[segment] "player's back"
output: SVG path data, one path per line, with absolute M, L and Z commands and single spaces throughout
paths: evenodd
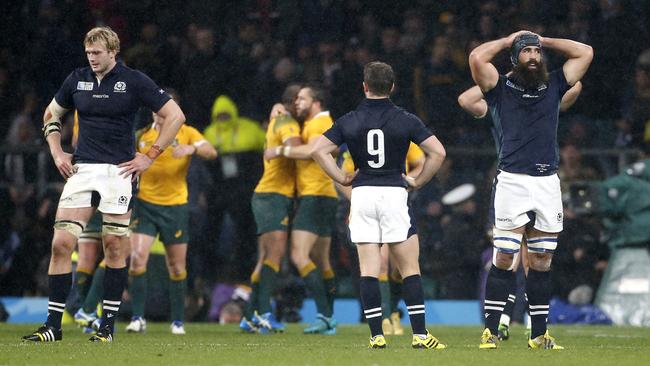
M 431 135 L 418 118 L 393 104 L 387 97 L 386 99 L 367 99 L 359 105 L 357 109 L 340 118 L 337 122 L 337 127 L 343 140 L 347 145 L 355 165 L 359 169 L 359 173 L 353 182 L 353 186 L 394 186 L 405 187 L 406 185 L 402 177 L 405 172 L 405 161 L 410 142 L 420 143 Z

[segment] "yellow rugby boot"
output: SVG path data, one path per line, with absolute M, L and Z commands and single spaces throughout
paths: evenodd
M 544 335 L 541 335 L 535 338 L 528 340 L 528 347 L 532 349 L 550 349 L 561 350 L 565 348 L 555 343 L 555 338 L 550 336 L 548 330 L 547 330 Z
M 377 335 L 375 336 L 370 338 L 369 343 L 369 348 L 378 349 L 383 349 L 387 346 L 385 338 L 383 335 Z
M 479 347 L 479 349 L 496 349 L 498 344 L 498 339 L 497 335 L 493 335 L 489 329 L 490 328 L 485 328 L 484 332 L 482 333 L 481 340 Z
M 441 350 L 446 348 L 446 345 L 439 342 L 438 339 L 433 336 L 427 331 L 426 336 L 417 335 L 413 335 L 412 343 L 412 347 L 418 349 L 428 349 Z

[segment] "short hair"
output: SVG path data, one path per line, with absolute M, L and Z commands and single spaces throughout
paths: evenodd
M 86 35 L 84 41 L 84 45 L 87 45 L 99 42 L 103 43 L 108 51 L 113 51 L 117 54 L 120 50 L 120 41 L 118 36 L 110 27 L 105 26 L 101 27 L 96 27 L 90 30 Z
M 385 96 L 389 95 L 395 80 L 394 72 L 391 66 L 383 62 L 374 61 L 364 65 L 364 82 L 368 87 L 369 92 L 375 95 L 381 96 Z
M 282 95 L 281 100 L 283 104 L 293 104 L 295 101 L 297 95 L 302 87 L 302 85 L 296 83 L 292 83 L 286 87 Z
M 327 94 L 325 90 L 319 86 L 314 84 L 308 84 L 310 85 L 306 85 L 302 88 L 306 88 L 310 90 L 310 93 L 313 100 L 316 101 L 320 102 L 322 110 L 326 108 L 327 99 Z

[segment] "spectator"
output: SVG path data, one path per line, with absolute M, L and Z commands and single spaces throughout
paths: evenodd
M 265 133 L 255 121 L 240 116 L 236 105 L 228 96 L 220 95 L 214 102 L 212 109 L 212 121 L 203 133 L 206 139 L 217 149 L 218 157 L 215 161 L 206 162 L 206 166 L 211 174 L 213 183 L 206 192 L 207 198 L 209 222 L 212 226 L 205 235 L 210 238 L 218 239 L 224 227 L 224 219 L 227 213 L 234 225 L 233 243 L 219 243 L 220 247 L 208 247 L 199 249 L 204 262 L 203 268 L 205 277 L 214 279 L 214 276 L 227 276 L 223 279 L 244 283 L 256 262 L 256 232 L 250 203 L 253 190 L 259 179 L 263 170 L 262 163 L 262 153 L 265 141 Z M 217 257 L 225 252 L 230 252 L 229 258 Z M 225 268 L 216 274 L 215 268 Z

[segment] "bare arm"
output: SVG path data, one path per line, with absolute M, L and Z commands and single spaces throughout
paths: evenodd
M 154 144 L 159 146 L 163 151 L 173 141 L 180 128 L 185 121 L 185 117 L 182 111 L 175 101 L 170 99 L 156 114 L 165 120 L 161 127 L 160 133 Z
M 52 131 L 47 133 L 46 140 L 49 146 L 51 155 L 52 156 L 56 166 L 62 176 L 67 179 L 74 174 L 74 168 L 72 164 L 72 154 L 66 153 L 63 150 L 61 144 L 61 132 L 60 134 L 61 121 L 67 110 L 59 105 L 54 98 L 45 110 L 43 118 L 44 128 L 45 131 Z M 58 122 L 58 131 L 56 125 Z
M 269 115 L 269 121 L 281 114 L 289 114 L 286 109 L 284 105 L 280 103 L 275 103 L 277 104 L 274 104 L 271 111 Z
M 577 100 L 582 90 L 582 83 L 579 81 L 565 93 L 561 101 L 560 107 L 560 111 L 564 112 L 570 108 Z
M 196 154 L 203 159 L 208 160 L 214 160 L 217 156 L 217 152 L 215 148 L 206 140 L 202 140 L 193 144 L 196 148 Z
M 118 167 L 125 168 L 120 171 L 120 175 L 129 176 L 134 180 L 153 163 L 153 160 L 159 156 L 162 151 L 172 142 L 181 126 L 185 121 L 185 117 L 182 111 L 175 101 L 170 99 L 156 114 L 164 120 L 158 137 L 155 142 L 146 154 L 136 153 L 135 157 L 130 161 L 119 164 Z
M 428 182 L 440 168 L 446 156 L 446 152 L 442 144 L 436 137 L 432 135 L 421 143 L 419 146 L 425 153 L 425 160 L 421 173 L 415 178 L 404 176 L 408 184 L 412 187 L 416 189 L 420 188 Z
M 292 137 L 285 140 L 282 145 L 268 148 L 265 150 L 263 155 L 265 160 L 271 160 L 283 156 L 287 156 L 284 154 L 289 154 L 294 147 L 298 147 L 302 145 L 302 141 L 300 137 L 296 136 L 297 137 Z
M 215 148 L 206 140 L 200 140 L 192 144 L 180 144 L 175 147 L 171 155 L 175 158 L 180 158 L 184 156 L 193 155 L 197 155 L 203 159 L 208 160 L 214 160 L 217 156 L 217 152 Z
M 331 153 L 335 151 L 338 147 L 334 143 L 325 136 L 322 135 L 317 138 L 312 139 L 314 142 L 311 152 L 311 158 L 318 163 L 321 167 L 335 182 L 345 186 L 349 186 L 357 172 L 351 174 L 345 173 L 342 169 L 338 167 Z
M 511 34 L 507 37 L 484 43 L 475 48 L 470 54 L 469 59 L 469 63 L 473 79 L 484 93 L 494 88 L 498 84 L 499 74 L 495 67 L 491 62 L 496 55 L 503 50 L 509 48 L 514 40 L 518 35 L 528 31 L 520 31 Z
M 589 67 L 593 57 L 593 50 L 591 46 L 578 42 L 566 39 L 540 37 L 540 41 L 543 47 L 555 50 L 565 55 L 568 59 L 563 66 L 563 72 L 568 84 L 572 86 L 583 77 Z
M 290 138 L 281 146 L 267 148 L 264 153 L 264 157 L 266 160 L 270 160 L 280 156 L 283 156 L 287 158 L 299 160 L 307 160 L 312 159 L 311 152 L 319 136 L 317 136 L 310 139 L 310 141 L 304 145 L 299 137 Z
M 484 99 L 481 90 L 478 86 L 473 86 L 465 91 L 459 95 L 458 100 L 459 105 L 467 112 L 475 118 L 480 118 L 484 117 L 487 113 L 488 109 L 487 103 Z

